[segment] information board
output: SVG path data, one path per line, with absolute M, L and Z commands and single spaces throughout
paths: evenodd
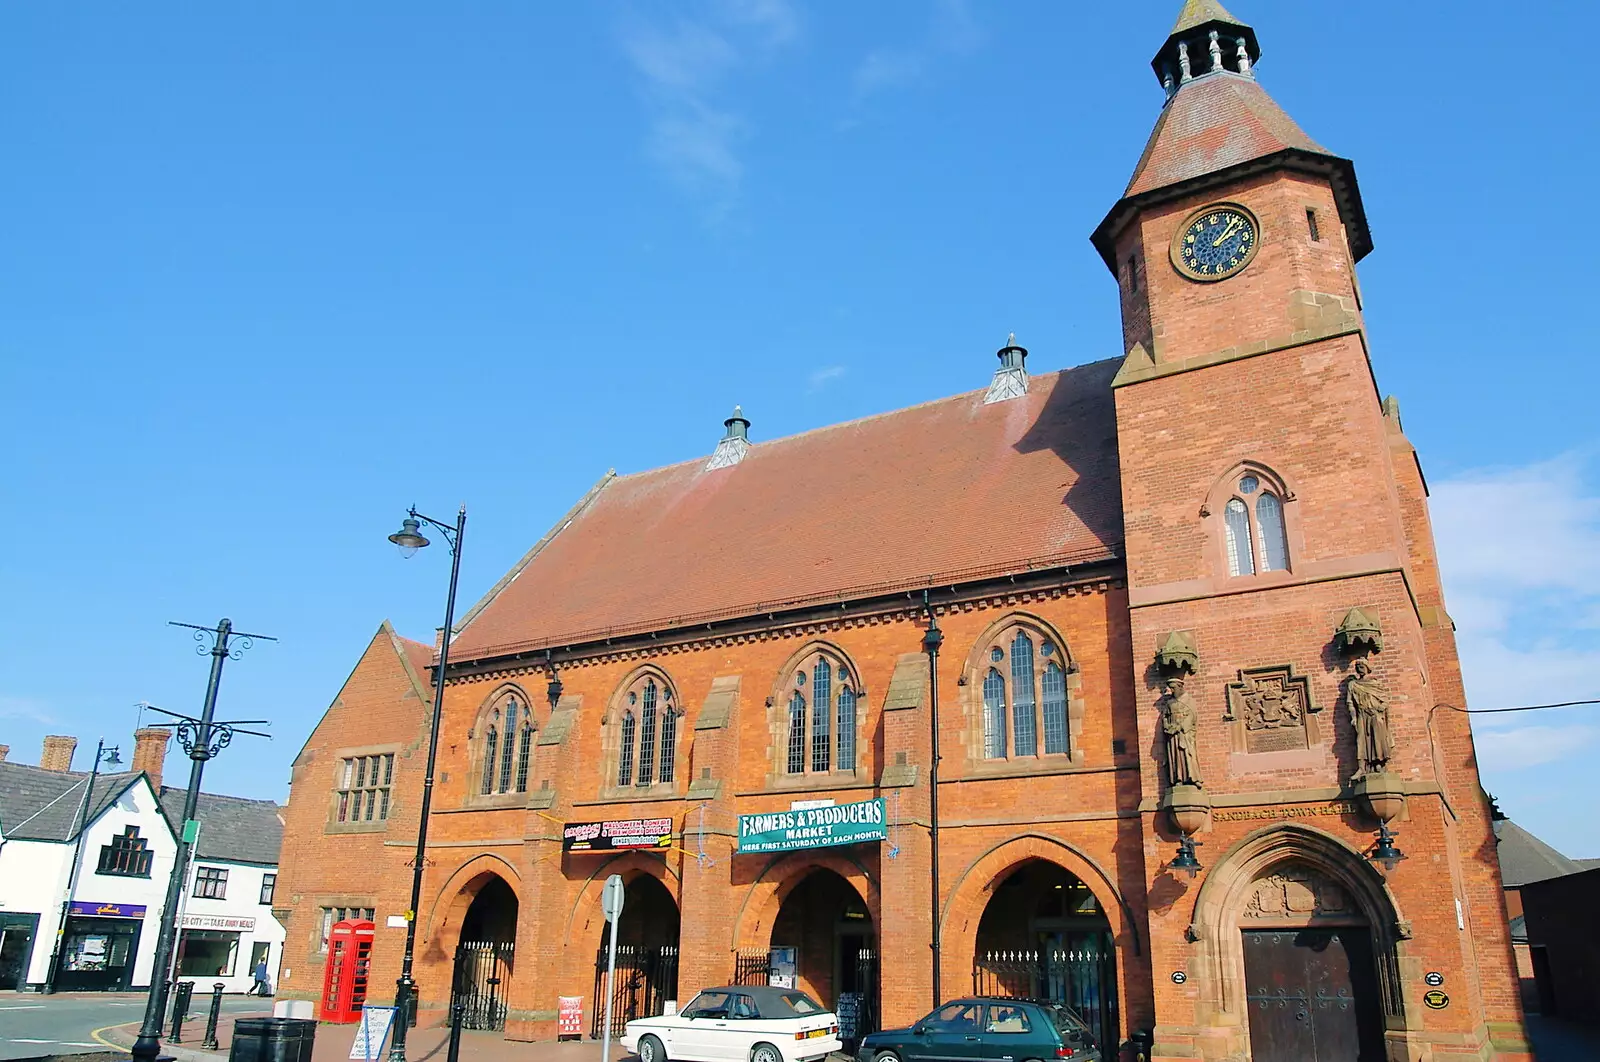
M 669 818 L 657 818 L 563 824 L 563 852 L 608 851 L 646 848 L 667 849 L 672 847 L 673 820 Z
M 383 1057 L 384 1043 L 390 1031 L 395 1013 L 395 1007 L 363 1006 L 361 1017 L 349 1055 L 350 1059 L 376 1060 Z
M 883 840 L 887 838 L 885 800 L 881 798 L 830 806 L 761 814 L 740 815 L 738 819 L 737 851 L 741 853 L 778 852 Z
M 581 1037 L 583 1021 L 583 996 L 558 996 L 558 1037 Z

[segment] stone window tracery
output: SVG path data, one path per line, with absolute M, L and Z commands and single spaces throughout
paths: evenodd
M 650 671 L 639 674 L 629 683 L 620 699 L 620 716 L 616 744 L 613 754 L 614 774 L 609 773 L 616 787 L 649 788 L 656 785 L 674 783 L 676 779 L 676 749 L 682 712 L 671 684 L 664 675 Z
M 1071 754 L 1068 687 L 1069 660 L 1055 638 L 1030 625 L 1015 624 L 998 632 L 978 655 L 981 669 L 981 745 L 983 759 L 994 760 Z
M 784 708 L 783 768 L 789 776 L 856 770 L 859 681 L 850 664 L 840 654 L 821 649 L 804 656 L 790 673 L 789 690 Z
M 526 792 L 531 754 L 536 734 L 536 725 L 526 700 L 520 690 L 511 689 L 502 692 L 492 700 L 480 720 L 480 769 L 478 790 L 479 796 L 486 796 Z
M 1222 509 L 1223 535 L 1229 577 L 1250 576 L 1260 573 L 1289 570 L 1289 560 L 1283 495 L 1278 487 L 1264 482 L 1262 476 L 1248 468 L 1231 478 L 1231 486 Z

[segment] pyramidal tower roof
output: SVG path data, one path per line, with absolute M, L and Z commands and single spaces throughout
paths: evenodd
M 1371 250 L 1371 241 L 1352 164 L 1315 142 L 1267 93 L 1256 79 L 1256 64 L 1261 54 L 1255 31 L 1214 0 L 1186 0 L 1175 25 L 1151 63 L 1167 99 L 1121 199 L 1091 238 L 1114 273 L 1113 247 L 1117 232 L 1143 205 L 1181 196 L 1272 168 L 1288 168 L 1324 176 L 1331 182 L 1357 261 Z

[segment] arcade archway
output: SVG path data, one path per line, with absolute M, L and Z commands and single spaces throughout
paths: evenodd
M 1116 1043 L 1119 1028 L 1115 952 L 1111 925 L 1093 889 L 1056 863 L 1034 858 L 1013 867 L 994 889 L 977 928 L 973 973 L 975 993 L 1047 1000 L 1071 1005 L 1089 1025 L 1098 1044 Z
M 453 966 L 452 985 L 452 1005 L 465 1028 L 498 1030 L 504 1028 L 510 984 L 514 968 L 514 951 L 519 904 L 515 892 L 504 879 L 493 873 L 486 873 L 471 881 L 462 893 L 472 897 L 461 919 L 461 929 Z
M 612 1034 L 619 1035 L 628 1021 L 661 1014 L 667 1000 L 676 1000 L 680 911 L 669 889 L 650 873 L 638 872 L 625 881 L 623 913 L 619 922 L 612 999 Z M 609 952 L 609 922 L 601 921 L 596 953 L 591 1035 L 597 1039 L 603 1031 L 605 991 Z
M 875 929 L 867 903 L 851 883 L 831 869 L 813 868 L 785 894 L 773 923 L 765 964 L 740 971 L 742 980 L 800 988 L 839 1015 L 842 1038 L 850 1042 L 877 1028 L 879 962 Z

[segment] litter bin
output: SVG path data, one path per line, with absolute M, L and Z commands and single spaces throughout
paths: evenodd
M 268 1018 L 242 1018 L 234 1020 L 232 1041 L 230 1047 L 229 1062 L 311 1062 L 317 1024 L 314 1020 L 272 1017 Z

